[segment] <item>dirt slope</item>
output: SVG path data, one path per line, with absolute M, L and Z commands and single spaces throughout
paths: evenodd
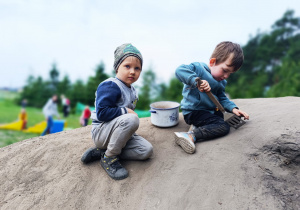
M 142 118 L 138 133 L 150 141 L 154 147 L 154 154 L 149 161 L 125 161 L 121 163 L 129 170 L 129 178 L 119 181 L 115 181 L 108 177 L 98 162 L 87 165 L 81 164 L 80 159 L 84 151 L 93 145 L 90 135 L 91 126 L 41 137 L 32 138 L 0 149 L 0 175 L 1 179 L 0 194 L 0 209 L 165 209 L 273 209 L 300 209 L 300 176 L 299 172 L 300 162 L 300 113 L 298 109 L 300 105 L 300 97 L 285 97 L 283 98 L 234 100 L 241 108 L 250 114 L 250 121 L 244 126 L 237 130 L 232 130 L 228 136 L 214 140 L 196 144 L 196 153 L 192 155 L 187 154 L 174 143 L 173 131 L 187 131 L 189 126 L 184 123 L 181 115 L 179 125 L 171 128 L 158 128 L 152 125 L 149 118 Z

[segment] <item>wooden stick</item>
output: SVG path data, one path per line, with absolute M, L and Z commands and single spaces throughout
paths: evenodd
M 223 107 L 215 97 L 210 91 L 206 92 L 205 92 L 212 101 L 218 108 L 221 112 L 225 113 L 225 109 Z M 197 82 L 197 87 L 199 88 L 202 82 L 200 78 L 198 76 L 195 81 Z

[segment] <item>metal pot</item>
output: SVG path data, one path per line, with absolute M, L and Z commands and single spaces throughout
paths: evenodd
M 156 126 L 161 127 L 171 127 L 177 125 L 179 121 L 179 108 L 180 104 L 176 102 L 168 101 L 159 101 L 161 102 L 157 102 L 150 104 L 151 119 L 151 123 Z

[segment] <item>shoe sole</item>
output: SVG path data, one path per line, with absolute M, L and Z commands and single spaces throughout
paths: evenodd
M 186 139 L 182 137 L 178 137 L 175 133 L 175 141 L 177 145 L 181 146 L 183 150 L 187 153 L 192 154 L 195 152 L 195 144 Z
M 102 161 L 100 161 L 100 163 L 102 167 L 111 178 L 115 180 L 121 180 L 127 178 L 129 174 L 127 173 L 126 175 L 118 177 L 114 176 L 114 174 L 112 174 L 108 171 L 106 170 L 105 165 L 104 167 Z

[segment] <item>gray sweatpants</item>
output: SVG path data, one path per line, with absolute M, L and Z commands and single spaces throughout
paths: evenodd
M 92 130 L 92 138 L 97 148 L 103 149 L 107 149 L 105 153 L 108 157 L 119 155 L 122 159 L 139 160 L 144 160 L 150 157 L 153 152 L 153 148 L 150 142 L 135 133 L 139 126 L 139 118 L 134 114 L 124 114 L 108 122 L 104 122 L 98 125 L 93 125 Z

